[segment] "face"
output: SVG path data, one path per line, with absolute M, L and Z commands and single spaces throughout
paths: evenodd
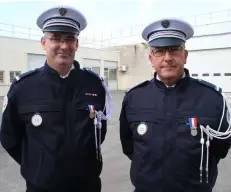
M 75 52 L 77 51 L 78 47 L 78 40 L 75 35 L 75 34 L 70 33 L 54 32 L 46 32 L 41 40 L 42 45 L 45 51 L 46 51 L 47 61 L 51 66 L 60 67 L 72 64 L 75 56 Z
M 161 80 L 167 80 L 165 81 L 173 80 L 173 81 L 178 79 L 181 78 L 184 72 L 184 66 L 186 63 L 188 53 L 184 48 L 184 46 L 178 46 L 174 47 L 151 47 L 150 49 L 149 59 L 151 63 L 153 68 L 154 68 Z

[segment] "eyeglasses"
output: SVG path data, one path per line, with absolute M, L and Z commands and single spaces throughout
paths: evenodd
M 163 56 L 165 55 L 167 50 L 168 50 L 168 52 L 172 55 L 179 55 L 184 49 L 184 47 L 182 46 L 178 46 L 174 47 L 165 47 L 161 48 L 163 47 L 154 48 L 151 50 L 151 54 L 157 57 Z
M 64 37 L 66 38 L 58 37 L 49 37 L 45 36 L 44 38 L 46 38 L 50 40 L 53 44 L 58 44 L 56 45 L 60 44 L 59 45 L 64 42 L 69 45 L 71 45 L 75 44 L 75 43 L 77 39 L 74 37 Z

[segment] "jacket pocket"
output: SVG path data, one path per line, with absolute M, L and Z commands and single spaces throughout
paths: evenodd
M 126 116 L 129 124 L 129 128 L 132 130 L 133 147 L 132 166 L 131 164 L 130 176 L 133 184 L 137 186 L 146 186 L 153 180 L 148 178 L 155 178 L 154 172 L 161 172 L 162 167 L 159 166 L 163 159 L 163 153 L 164 151 L 166 131 L 164 125 L 164 116 L 160 113 L 154 109 L 130 108 L 126 112 Z
M 33 104 L 35 105 L 28 105 L 20 106 L 19 109 L 19 113 L 21 121 L 28 127 L 32 128 L 35 127 L 47 127 L 60 126 L 62 123 L 63 118 L 62 116 L 61 109 L 57 104 L 57 106 L 53 104 L 39 105 Z

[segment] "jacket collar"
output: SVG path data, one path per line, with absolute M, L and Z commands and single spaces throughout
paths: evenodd
M 61 77 L 61 78 L 65 78 L 69 76 L 70 72 L 73 70 L 78 71 L 80 70 L 80 66 L 78 62 L 75 60 L 74 60 L 71 68 L 67 75 L 63 76 L 60 76 L 56 70 L 49 66 L 49 65 L 46 60 L 44 67 L 44 72 L 52 75 L 57 75 Z
M 185 68 L 184 69 L 184 73 L 181 79 L 177 81 L 175 85 L 171 86 L 168 86 L 166 85 L 162 82 L 160 80 L 156 71 L 154 74 L 154 79 L 153 79 L 154 81 L 157 85 L 158 86 L 162 88 L 167 88 L 172 87 L 172 88 L 181 84 L 182 84 L 182 82 L 186 81 L 190 76 L 189 70 Z

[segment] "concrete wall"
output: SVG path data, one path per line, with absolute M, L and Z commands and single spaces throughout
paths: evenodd
M 151 79 L 153 76 L 153 70 L 150 63 L 148 59 L 148 49 L 146 45 L 144 44 L 136 44 L 138 45 L 133 45 L 125 46 L 118 48 L 120 52 L 120 65 L 122 66 L 126 66 L 127 70 L 126 72 L 119 71 L 118 74 L 118 79 L 119 89 L 121 90 L 125 90 L 139 83 L 148 79 Z

